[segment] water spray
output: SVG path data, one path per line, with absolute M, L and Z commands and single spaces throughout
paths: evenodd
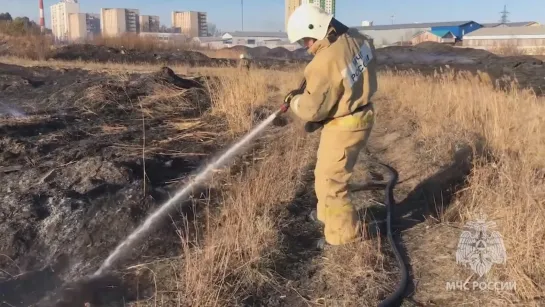
M 249 132 L 239 141 L 232 146 L 225 152 L 210 163 L 201 171 L 197 172 L 196 177 L 190 182 L 185 185 L 171 198 L 152 214 L 135 230 L 122 242 L 118 245 L 101 266 L 91 277 L 96 277 L 100 276 L 113 266 L 114 262 L 126 254 L 132 247 L 140 239 L 151 230 L 151 226 L 154 225 L 170 212 L 179 200 L 190 192 L 194 186 L 204 181 L 213 170 L 222 166 L 227 163 L 229 159 L 240 151 L 248 143 L 252 140 L 271 123 L 281 113 L 285 113 L 289 107 L 289 103 L 284 100 L 284 104 L 278 110 Z M 299 91 L 303 91 L 306 87 L 306 81 L 303 77 L 299 87 Z
M 122 242 L 116 248 L 103 263 L 99 269 L 91 277 L 96 277 L 100 276 L 113 266 L 115 262 L 125 255 L 139 240 L 151 230 L 151 227 L 157 223 L 174 208 L 180 199 L 186 196 L 192 189 L 196 185 L 205 180 L 212 171 L 224 165 L 248 143 L 252 140 L 274 120 L 282 110 L 278 110 L 249 132 L 239 141 L 232 146 L 225 152 L 208 164 L 202 171 L 198 172 L 195 178 L 190 182 L 184 185 L 175 195 L 162 205 L 153 213 L 135 230 Z

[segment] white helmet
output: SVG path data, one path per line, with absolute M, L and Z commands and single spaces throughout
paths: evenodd
M 326 37 L 328 28 L 333 16 L 329 14 L 324 10 L 319 7 L 312 4 L 303 4 L 294 10 L 289 19 L 287 25 L 287 31 L 288 37 L 291 43 L 294 43 L 306 37 L 313 38 L 317 40 L 320 40 Z

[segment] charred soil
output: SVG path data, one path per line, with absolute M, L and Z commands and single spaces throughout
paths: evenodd
M 204 79 L 179 77 L 166 67 L 154 74 L 117 76 L 73 70 L 56 70 L 44 68 L 29 69 L 3 64 L 0 68 L 0 101 L 2 105 L 0 132 L 0 174 L 3 184 L 0 190 L 0 231 L 2 235 L 0 241 L 0 301 L 13 306 L 28 306 L 36 303 L 66 281 L 75 280 L 92 272 L 107 256 L 109 251 L 136 227 L 146 215 L 168 197 L 170 191 L 189 176 L 224 141 L 219 133 L 220 125 L 205 124 L 210 101 L 203 85 Z M 173 219 L 174 223 L 163 226 L 137 250 L 131 260 L 174 255 L 179 245 L 176 224 L 179 219 Z M 199 200 L 211 192 L 206 190 L 194 190 L 193 199 L 184 203 L 180 213 L 189 218 L 196 214 Z

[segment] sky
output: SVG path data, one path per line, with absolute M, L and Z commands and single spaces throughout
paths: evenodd
M 348 26 L 359 26 L 363 20 L 373 21 L 375 25 L 392 23 L 391 15 L 394 15 L 394 23 L 401 23 L 472 20 L 478 22 L 498 22 L 503 5 L 507 5 L 510 21 L 536 21 L 545 24 L 545 6 L 542 0 L 459 0 L 455 1 L 425 0 L 381 0 L 377 1 L 361 0 L 337 0 L 335 17 Z M 171 11 L 175 10 L 180 11 L 188 10 L 208 12 L 208 22 L 214 23 L 222 31 L 242 30 L 241 5 L 241 0 L 79 0 L 81 13 L 100 13 L 100 8 L 104 7 L 127 8 L 139 9 L 141 15 L 158 15 L 162 25 L 171 26 Z M 284 31 L 284 0 L 244 0 L 244 31 Z M 39 11 L 38 6 L 38 0 L 0 0 L 0 12 L 9 12 L 13 17 L 26 16 L 38 22 Z M 46 27 L 50 27 L 50 6 L 60 1 L 58 0 L 44 0 Z

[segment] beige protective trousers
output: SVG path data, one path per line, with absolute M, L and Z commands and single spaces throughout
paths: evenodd
M 326 124 L 322 130 L 317 156 L 317 163 L 315 169 L 315 190 L 318 201 L 317 208 L 317 217 L 325 226 L 324 233 L 326 242 L 332 245 L 340 245 L 352 242 L 360 236 L 361 224 L 356 210 L 349 197 L 348 184 L 351 177 L 360 152 L 366 145 L 374 123 L 374 110 L 366 112 L 365 116 L 357 118 L 340 118 L 333 122 Z M 349 126 L 351 121 L 355 129 L 339 129 L 338 124 Z

